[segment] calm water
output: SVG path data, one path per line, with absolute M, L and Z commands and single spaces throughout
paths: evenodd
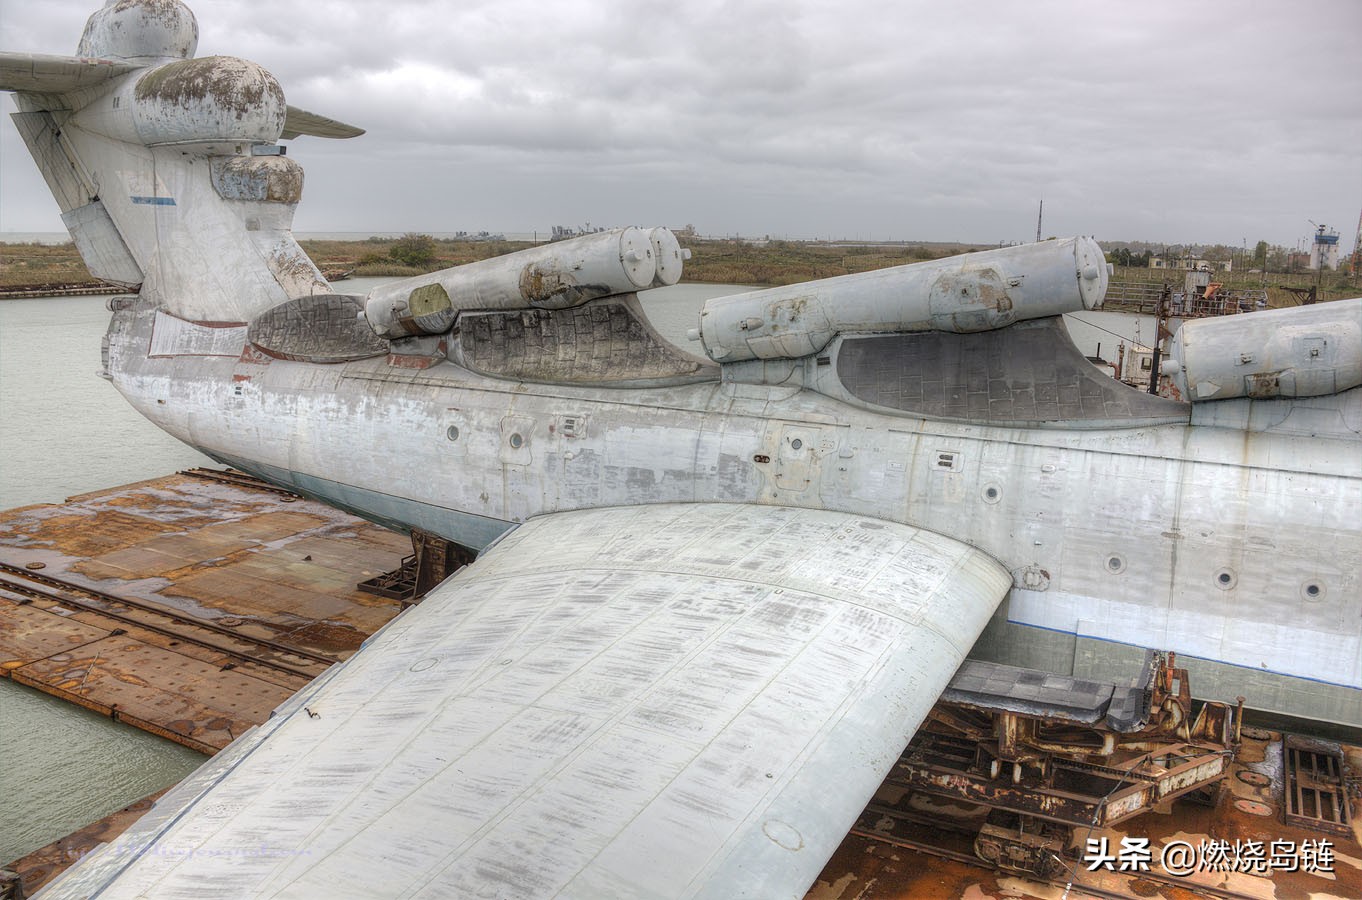
M 201 754 L 3 678 L 0 682 L 0 864 L 4 864 L 183 778 L 206 759 Z
M 98 377 L 101 338 L 109 320 L 104 297 L 63 297 L 0 301 L 0 458 L 0 510 L 39 502 L 60 502 L 67 496 L 163 475 L 210 461 L 156 429 L 133 410 L 109 383 Z M 0 864 L 62 837 L 78 827 L 179 780 L 203 760 L 189 750 L 5 680 L 0 680 Z M 703 300 L 747 289 L 723 285 L 680 285 L 642 294 L 648 316 L 662 335 L 690 352 L 701 353 L 699 345 L 685 339 L 686 330 L 696 326 Z M 1116 341 L 1150 343 L 1154 331 L 1152 318 L 1089 312 L 1070 317 L 1069 326 L 1081 350 L 1091 355 L 1101 342 L 1103 356 L 1114 358 Z M 343 292 L 363 294 L 386 279 L 356 279 L 336 285 Z
M 0 510 L 40 502 L 59 502 L 71 495 L 162 475 L 211 462 L 151 425 L 128 405 L 110 383 L 95 375 L 100 365 L 100 343 L 110 318 L 104 297 L 81 296 L 0 301 L 0 451 Z

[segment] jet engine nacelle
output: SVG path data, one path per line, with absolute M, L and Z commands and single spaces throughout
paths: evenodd
M 375 332 L 384 337 L 397 338 L 423 334 L 439 334 L 450 329 L 461 310 L 524 309 L 565 309 L 593 299 L 676 283 L 680 278 L 683 260 L 689 256 L 667 228 L 642 229 L 631 227 L 587 235 L 383 285 L 370 292 L 365 304 L 365 317 Z
M 175 145 L 198 145 L 206 152 L 236 152 L 240 145 L 276 142 L 282 134 L 287 111 L 284 94 L 277 80 L 263 67 L 241 59 L 219 56 L 175 61 L 128 75 L 113 92 L 78 112 L 73 124 L 118 140 L 148 146 Z
M 1194 402 L 1246 397 L 1255 399 L 1298 398 L 1329 395 L 1362 385 L 1362 298 L 1324 303 L 1309 307 L 1262 311 L 1239 315 L 1185 321 L 1168 345 L 1162 372 L 1171 377 L 1181 399 Z
M 720 298 L 708 300 L 701 313 L 701 327 L 690 336 L 701 341 L 708 356 L 719 362 L 803 357 L 820 351 L 839 333 L 937 331 L 968 333 L 1000 328 L 1020 320 L 1057 315 L 1100 305 L 1110 276 L 1103 252 L 1093 239 L 1084 237 L 1022 245 Z

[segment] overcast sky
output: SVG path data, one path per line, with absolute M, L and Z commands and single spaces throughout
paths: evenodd
M 291 104 L 366 127 L 368 134 L 350 141 L 297 138 L 288 152 L 308 173 L 295 231 L 545 231 L 552 225 L 694 224 L 702 234 L 996 242 L 1034 239 L 1038 201 L 1045 199 L 1045 235 L 1093 234 L 1100 240 L 1295 245 L 1313 231 L 1308 219 L 1337 229 L 1350 252 L 1362 202 L 1362 4 L 1353 0 L 1236 3 L 794 0 L 780 2 L 472 0 L 456 2 L 276 0 L 270 4 L 196 0 L 200 56 L 225 53 L 259 62 L 277 75 Z M 84 0 L 0 0 L 0 50 L 72 54 L 94 2 Z M 62 231 L 57 208 L 9 122 L 0 137 L 0 231 Z

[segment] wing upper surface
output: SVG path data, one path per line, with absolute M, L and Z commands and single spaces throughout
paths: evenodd
M 91 87 L 143 67 L 123 62 L 89 58 L 10 52 L 0 52 L 0 90 L 38 93 L 59 94 L 82 88 Z
M 348 663 L 334 668 L 171 792 L 138 825 L 52 886 L 50 895 L 176 896 L 800 896 L 811 884 L 945 685 L 1011 584 L 1007 570 L 970 547 L 928 531 L 848 514 L 776 507 L 692 504 L 566 512 L 529 521 L 374 637 Z

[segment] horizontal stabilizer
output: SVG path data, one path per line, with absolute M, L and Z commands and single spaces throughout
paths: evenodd
M 329 138 L 350 138 L 359 136 L 365 133 L 363 129 L 289 105 L 282 135 L 283 139 L 292 139 L 302 135 Z
M 59 94 L 82 88 L 91 87 L 142 67 L 130 63 L 101 59 L 8 52 L 0 52 L 0 90 L 39 93 Z

